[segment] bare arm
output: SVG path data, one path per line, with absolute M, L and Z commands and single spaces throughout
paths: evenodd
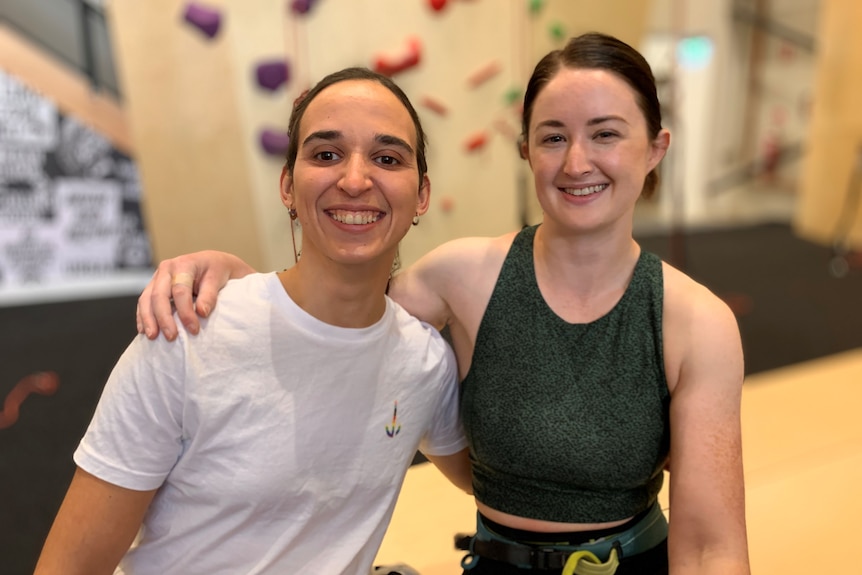
M 243 277 L 256 271 L 241 259 L 229 253 L 209 250 L 183 255 L 162 261 L 138 300 L 136 315 L 137 331 L 154 340 L 161 331 L 169 341 L 177 336 L 177 328 L 173 315 L 173 305 L 181 321 L 189 333 L 196 334 L 199 330 L 198 316 L 207 317 L 216 304 L 218 291 L 230 280 Z M 440 329 L 450 321 L 452 312 L 446 300 L 454 294 L 448 293 L 465 287 L 476 281 L 476 276 L 483 277 L 487 258 L 482 255 L 488 251 L 490 238 L 467 238 L 448 242 L 431 251 L 409 268 L 392 279 L 388 294 L 415 316 Z
M 148 338 L 155 339 L 161 331 L 169 341 L 177 337 L 177 327 L 172 314 L 172 302 L 182 323 L 190 333 L 195 334 L 199 331 L 198 315 L 206 318 L 216 304 L 218 291 L 231 279 L 243 277 L 256 271 L 238 257 L 225 252 L 211 251 L 202 251 L 165 260 L 160 263 L 153 277 L 139 298 L 136 315 L 138 333 L 145 333 Z
M 389 295 L 413 315 L 439 329 L 455 320 L 470 327 L 469 331 L 475 332 L 488 301 L 514 234 L 507 234 L 496 238 L 480 237 L 469 237 L 448 241 L 429 252 L 415 263 L 392 279 Z
M 472 494 L 472 478 L 468 447 L 454 454 L 446 456 L 438 456 L 426 455 L 427 459 L 432 463 L 456 486 L 468 494 Z
M 112 574 L 134 539 L 155 491 L 133 491 L 106 482 L 78 468 L 47 538 L 33 575 L 87 575 Z
M 683 288 L 686 294 L 680 298 L 672 293 L 665 300 L 684 300 L 684 305 L 672 304 L 665 330 L 669 353 L 680 353 L 679 370 L 668 378 L 675 378 L 670 411 L 671 438 L 670 477 L 670 523 L 669 546 L 670 573 L 674 575 L 693 574 L 749 575 L 740 420 L 741 393 L 744 374 L 742 349 L 736 320 L 729 308 L 704 288 L 693 283 Z
M 388 295 L 402 306 L 412 315 L 432 325 L 439 330 L 447 324 L 451 316 L 451 311 L 445 299 L 445 282 L 443 275 L 451 264 L 449 243 L 434 249 L 403 271 L 391 279 Z

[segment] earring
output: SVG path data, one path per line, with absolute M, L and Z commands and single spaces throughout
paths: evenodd
M 419 218 L 418 213 L 413 217 L 412 221 L 412 225 L 416 227 L 419 223 Z
M 298 263 L 301 253 L 301 248 L 297 250 L 297 245 L 295 237 L 295 227 L 300 225 L 297 219 L 297 210 L 292 206 L 288 208 L 289 217 L 291 221 L 290 226 L 291 237 L 294 255 L 295 263 Z

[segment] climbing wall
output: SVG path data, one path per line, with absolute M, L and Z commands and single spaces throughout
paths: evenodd
M 292 263 L 288 217 L 277 195 L 290 105 L 298 94 L 326 74 L 347 66 L 367 66 L 392 76 L 416 104 L 429 137 L 429 172 L 432 183 L 432 208 L 401 245 L 402 262 L 407 263 L 442 242 L 458 236 L 500 234 L 539 218 L 525 166 L 516 151 L 521 93 L 535 62 L 550 49 L 561 46 L 570 35 L 598 28 L 638 45 L 644 27 L 648 1 L 615 0 L 599 3 L 582 0 L 271 0 L 184 2 L 173 0 L 153 0 L 149 2 L 112 2 L 108 7 L 108 18 L 138 157 L 155 260 L 202 248 L 233 250 L 261 269 L 284 268 Z

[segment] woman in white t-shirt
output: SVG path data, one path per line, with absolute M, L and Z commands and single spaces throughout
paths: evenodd
M 289 126 L 290 145 L 281 179 L 281 200 L 303 229 L 303 251 L 295 266 L 278 273 L 254 274 L 230 282 L 196 338 L 181 331 L 177 342 L 135 338 L 113 370 L 91 423 L 74 456 L 78 468 L 43 549 L 35 574 L 189 574 L 368 573 L 392 514 L 397 494 L 417 448 L 464 490 L 471 490 L 465 438 L 458 416 L 457 369 L 453 352 L 435 329 L 417 320 L 385 295 L 399 241 L 427 209 L 431 190 L 425 162 L 425 138 L 416 113 L 404 93 L 389 79 L 363 68 L 351 68 L 329 75 L 295 103 Z

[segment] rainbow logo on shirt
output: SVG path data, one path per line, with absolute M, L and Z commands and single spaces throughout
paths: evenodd
M 391 438 L 395 436 L 400 432 L 401 426 L 397 421 L 397 399 L 394 403 L 393 414 L 391 425 L 385 426 L 387 436 Z

